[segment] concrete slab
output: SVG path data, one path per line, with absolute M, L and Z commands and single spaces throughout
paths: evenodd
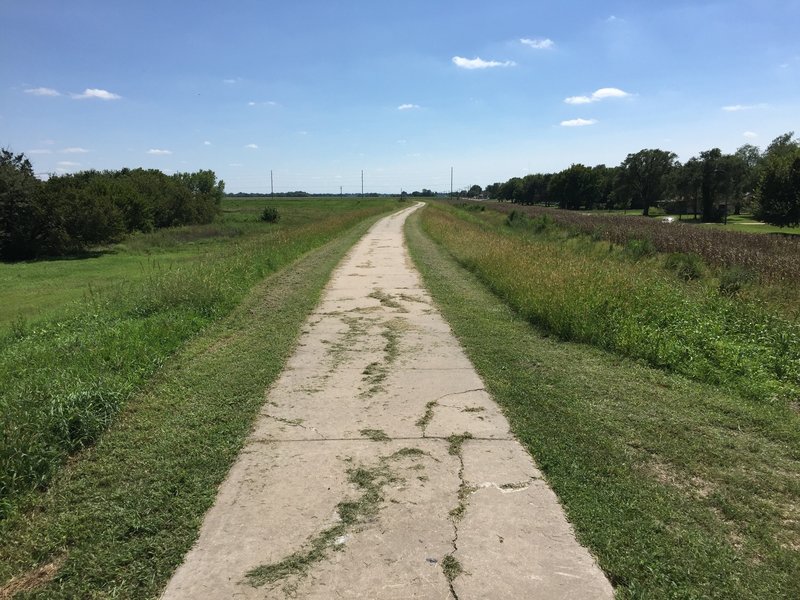
M 230 472 L 202 526 L 199 539 L 164 591 L 163 599 L 226 598 L 444 598 L 612 598 L 612 588 L 587 551 L 578 544 L 558 502 L 527 453 L 512 436 L 506 420 L 425 291 L 403 245 L 402 224 L 415 205 L 377 222 L 336 270 L 321 301 L 304 328 L 295 353 L 270 391 L 245 448 Z M 443 568 L 458 563 L 463 571 Z

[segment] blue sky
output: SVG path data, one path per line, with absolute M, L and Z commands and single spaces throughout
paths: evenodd
M 276 191 L 358 192 L 363 168 L 366 191 L 389 192 L 426 188 L 449 190 L 451 165 L 457 189 L 529 173 L 559 170 L 573 163 L 617 165 L 630 152 L 655 147 L 672 150 L 683 160 L 714 146 L 730 152 L 745 142 L 763 146 L 780 133 L 800 129 L 800 1 L 539 2 L 498 0 L 487 3 L 416 0 L 367 2 L 299 0 L 284 3 L 235 0 L 226 3 L 201 1 L 124 2 L 84 0 L 23 2 L 0 0 L 0 146 L 28 153 L 39 173 L 143 166 L 172 172 L 212 168 L 232 192 L 268 190 L 270 169 L 274 171 Z

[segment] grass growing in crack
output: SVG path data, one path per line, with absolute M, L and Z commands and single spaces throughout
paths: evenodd
M 426 285 L 495 399 L 501 405 L 517 438 L 527 447 L 563 505 L 580 541 L 591 549 L 616 588 L 617 598 L 680 598 L 795 599 L 800 575 L 800 531 L 797 509 L 800 504 L 800 411 L 779 404 L 767 405 L 734 392 L 647 367 L 642 364 L 587 345 L 563 342 L 535 327 L 421 232 L 418 213 L 410 218 L 406 231 L 412 257 L 421 271 Z
M 347 469 L 348 481 L 356 486 L 361 493 L 357 499 L 340 502 L 337 507 L 340 522 L 322 532 L 308 541 L 305 548 L 275 563 L 260 566 L 246 573 L 247 582 L 255 587 L 273 583 L 292 577 L 305 577 L 311 566 L 325 558 L 330 550 L 335 548 L 334 541 L 349 531 L 372 520 L 378 513 L 384 499 L 383 490 L 386 485 L 402 480 L 390 470 L 390 462 L 399 458 L 410 456 L 419 457 L 428 453 L 414 448 L 404 448 L 388 456 L 381 458 L 377 466 L 371 467 L 358 466 Z
M 372 362 L 368 364 L 362 372 L 363 381 L 370 386 L 361 393 L 361 397 L 369 397 L 383 390 L 383 383 L 389 374 L 391 365 L 395 362 L 399 355 L 399 341 L 402 331 L 408 326 L 402 319 L 393 319 L 382 324 L 383 328 L 381 335 L 386 341 L 384 347 L 384 358 L 383 362 Z
M 461 412 L 469 413 L 473 413 L 482 412 L 486 410 L 484 407 L 468 407 L 461 409 Z
M 417 420 L 416 425 L 422 429 L 423 437 L 427 427 L 432 420 L 434 416 L 435 408 L 438 404 L 438 401 L 435 400 L 427 402 L 425 406 L 425 411 L 423 415 Z
M 386 484 L 396 480 L 383 460 L 379 465 L 373 468 L 357 467 L 347 471 L 349 481 L 359 489 L 361 496 L 356 500 L 340 502 L 337 506 L 340 522 L 317 535 L 308 542 L 305 549 L 298 551 L 275 563 L 260 566 L 247 572 L 246 579 L 250 585 L 257 587 L 283 580 L 293 576 L 303 577 L 307 574 L 311 566 L 325 558 L 327 554 L 334 546 L 334 541 L 354 526 L 368 521 L 376 515 L 383 500 L 382 489 Z
M 383 430 L 379 429 L 361 429 L 360 432 L 361 435 L 373 441 L 390 441 L 391 439 Z
M 379 300 L 382 306 L 395 309 L 399 312 L 409 312 L 404 307 L 393 298 L 393 296 L 379 289 L 375 289 L 372 293 L 369 294 L 369 297 Z
M 448 451 L 450 455 L 460 456 L 463 445 L 466 440 L 474 438 L 472 434 L 468 432 L 465 432 L 461 434 L 453 434 L 447 438 L 448 444 Z
M 452 583 L 457 577 L 463 573 L 463 568 L 459 561 L 453 555 L 447 554 L 444 558 L 441 563 L 444 574 L 448 581 L 448 582 Z

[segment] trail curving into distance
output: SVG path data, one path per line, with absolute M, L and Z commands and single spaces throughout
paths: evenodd
M 512 437 L 505 419 L 429 297 L 405 249 L 402 225 L 420 203 L 378 221 L 337 267 L 320 303 L 304 328 L 297 348 L 278 381 L 267 393 L 264 407 L 244 448 L 204 520 L 199 538 L 161 597 L 165 599 L 337 598 L 360 599 L 613 598 L 613 590 L 587 550 L 578 544 L 558 502 L 525 449 Z

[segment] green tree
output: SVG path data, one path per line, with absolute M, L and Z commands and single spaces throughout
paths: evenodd
M 675 153 L 658 149 L 644 149 L 634 154 L 629 154 L 620 166 L 620 181 L 622 189 L 631 199 L 631 206 L 641 207 L 644 216 L 648 216 L 650 207 L 658 203 L 665 197 L 671 182 L 670 176 L 677 165 L 677 157 Z
M 757 204 L 756 217 L 768 223 L 782 227 L 800 225 L 800 143 L 793 138 L 793 133 L 788 133 L 775 139 L 764 153 L 761 177 L 756 194 Z
M 597 173 L 592 168 L 579 164 L 573 164 L 567 169 L 553 175 L 549 182 L 548 192 L 552 198 L 558 202 L 559 207 L 576 210 L 582 207 L 589 209 L 593 208 L 600 200 L 600 187 Z
M 715 204 L 728 188 L 728 181 L 722 154 L 720 148 L 714 148 L 700 153 L 701 169 L 701 180 L 702 220 L 706 222 L 718 222 L 721 218 L 721 213 Z
M 42 183 L 35 177 L 32 165 L 23 154 L 14 154 L 9 150 L 0 148 L 0 259 L 14 260 L 31 256 L 37 252 L 37 209 L 36 202 Z
M 483 190 L 481 186 L 476 184 L 470 187 L 467 193 L 467 196 L 473 198 L 478 197 L 482 194 Z

